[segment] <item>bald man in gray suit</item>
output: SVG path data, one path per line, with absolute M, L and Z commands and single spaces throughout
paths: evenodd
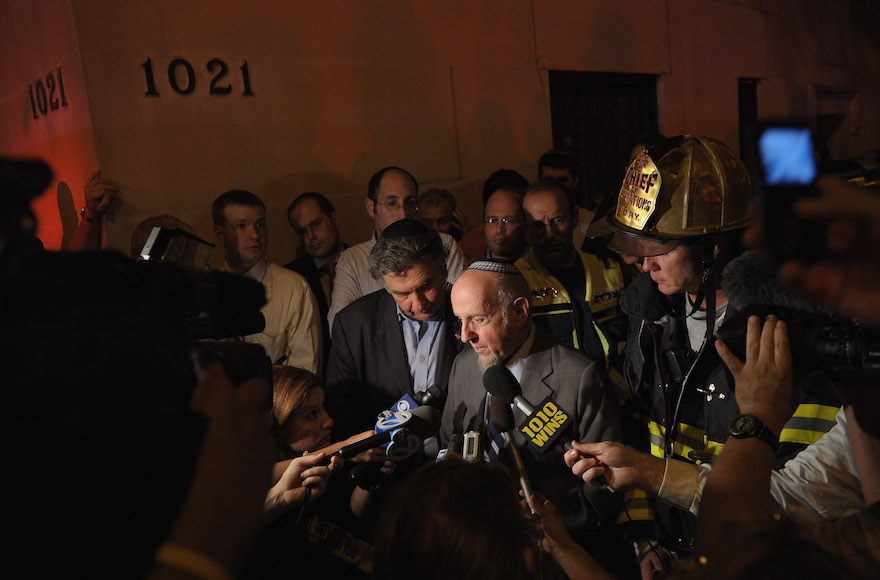
M 461 322 L 461 341 L 469 345 L 455 360 L 450 374 L 447 399 L 443 413 L 440 435 L 442 442 L 447 442 L 453 434 L 482 429 L 486 421 L 487 395 L 482 385 L 482 373 L 491 366 L 503 363 L 521 383 L 524 399 L 537 406 L 548 397 L 570 415 L 568 431 L 561 436 L 586 441 L 621 440 L 621 423 L 615 395 L 602 363 L 594 362 L 581 353 L 562 345 L 550 336 L 536 329 L 531 319 L 529 287 L 515 265 L 489 260 L 479 260 L 464 271 L 453 287 L 451 297 L 452 308 Z M 565 517 L 567 527 L 571 530 L 604 528 L 612 523 L 619 510 L 621 498 L 608 491 L 584 484 L 570 474 L 559 450 L 548 450 L 542 453 L 530 447 L 526 438 L 518 429 L 514 429 L 514 438 L 521 452 L 534 488 L 548 497 Z M 527 417 L 514 407 L 514 423 L 519 426 Z

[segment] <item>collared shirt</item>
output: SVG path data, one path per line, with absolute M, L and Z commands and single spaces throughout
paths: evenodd
M 407 317 L 397 304 L 396 308 L 399 322 L 401 323 L 413 385 L 414 392 L 421 392 L 426 391 L 428 387 L 437 383 L 437 369 L 439 362 L 442 358 L 445 342 L 442 338 L 445 334 L 447 324 L 443 309 L 431 318 L 425 321 L 418 321 Z
M 243 275 L 260 282 L 265 288 L 267 303 L 261 310 L 266 320 L 266 325 L 263 332 L 244 337 L 244 341 L 261 344 L 274 364 L 286 356 L 282 364 L 303 368 L 318 374 L 321 370 L 323 343 L 317 303 L 305 279 L 297 273 L 262 259 Z
M 336 274 L 328 317 L 329 326 L 332 332 L 333 320 L 337 313 L 354 301 L 361 297 L 384 288 L 384 280 L 373 279 L 369 271 L 369 260 L 370 252 L 377 240 L 375 233 L 369 240 L 348 248 L 342 252 L 337 262 Z M 440 236 L 444 246 L 448 251 L 447 264 L 447 280 L 451 286 L 464 268 L 464 259 L 461 249 L 451 236 L 441 232 Z
M 535 336 L 535 327 L 533 322 L 528 337 L 520 347 L 507 362 L 506 365 L 518 382 L 521 381 L 521 377 L 529 354 L 533 344 Z

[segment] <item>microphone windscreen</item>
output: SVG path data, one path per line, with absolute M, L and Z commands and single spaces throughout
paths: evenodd
M 414 433 L 420 437 L 425 438 L 435 435 L 440 426 L 440 416 L 436 409 L 430 406 L 424 405 L 411 410 L 414 419 L 406 426 Z
M 508 404 L 512 404 L 516 396 L 521 395 L 522 392 L 519 383 L 508 368 L 502 365 L 495 365 L 485 371 L 482 379 L 484 388 L 495 397 Z
M 502 432 L 512 431 L 514 428 L 514 421 L 513 412 L 509 404 L 495 396 L 490 403 L 490 417 L 497 431 Z
M 464 438 L 462 434 L 455 434 L 451 437 L 447 447 L 448 453 L 453 453 L 461 455 L 463 450 Z
M 825 313 L 829 310 L 819 301 L 805 296 L 783 285 L 779 279 L 779 265 L 765 253 L 758 251 L 747 251 L 730 261 L 725 267 L 722 273 L 722 287 L 731 305 L 737 310 L 742 310 L 752 305 L 765 305 L 812 313 Z

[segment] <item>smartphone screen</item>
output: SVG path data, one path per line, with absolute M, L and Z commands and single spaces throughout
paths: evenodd
M 762 125 L 752 134 L 750 160 L 758 212 L 761 222 L 762 247 L 779 262 L 794 259 L 810 262 L 821 258 L 825 252 L 825 231 L 797 217 L 792 206 L 800 199 L 817 196 L 815 182 L 818 174 L 815 159 L 811 132 L 808 127 L 781 123 Z
M 764 182 L 766 186 L 811 185 L 815 181 L 817 174 L 811 135 L 809 129 L 801 127 L 769 127 L 761 133 L 758 144 L 764 176 Z

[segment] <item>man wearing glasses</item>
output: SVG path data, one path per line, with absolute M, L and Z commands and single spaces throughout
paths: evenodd
M 486 203 L 484 213 L 484 227 L 486 242 L 488 248 L 486 258 L 515 262 L 522 255 L 526 247 L 526 238 L 523 215 L 520 205 L 522 192 L 511 188 L 500 188 L 490 195 Z
M 369 181 L 365 208 L 367 213 L 374 223 L 374 232 L 370 239 L 343 251 L 338 260 L 328 319 L 330 329 L 337 313 L 357 299 L 383 288 L 383 282 L 372 278 L 369 271 L 369 257 L 370 251 L 387 226 L 404 218 L 416 219 L 418 206 L 418 185 L 414 177 L 404 169 L 397 167 L 386 167 L 376 172 Z M 464 266 L 464 260 L 461 250 L 453 238 L 444 233 L 439 235 L 448 251 L 447 266 L 447 279 L 451 285 L 461 272 Z
M 576 249 L 573 243 L 573 233 L 578 219 L 571 192 L 557 181 L 539 180 L 527 188 L 523 196 L 522 206 L 525 214 L 525 228 L 530 250 L 515 263 L 525 276 L 531 291 L 533 304 L 532 311 L 535 321 L 562 343 L 582 351 L 590 358 L 610 364 L 616 361 L 617 342 L 625 337 L 626 321 L 618 306 L 619 297 L 623 287 L 623 274 L 617 262 L 604 260 Z

